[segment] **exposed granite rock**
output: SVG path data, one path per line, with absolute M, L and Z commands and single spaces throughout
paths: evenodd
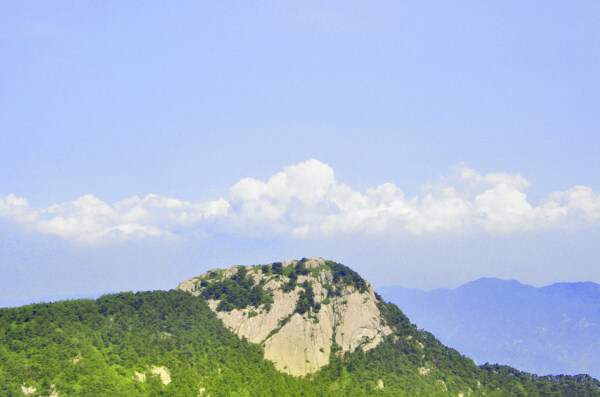
M 245 267 L 247 271 L 246 277 L 261 285 L 263 290 L 271 293 L 274 302 L 270 305 L 250 306 L 229 311 L 217 311 L 220 300 L 208 299 L 209 306 L 223 322 L 226 327 L 252 343 L 260 343 L 264 346 L 265 358 L 273 362 L 278 370 L 297 376 L 313 373 L 328 364 L 332 346 L 334 342 L 341 348 L 340 352 L 353 351 L 359 347 L 366 351 L 375 347 L 393 331 L 385 323 L 376 304 L 376 298 L 372 287 L 367 282 L 362 291 L 354 286 L 341 282 L 333 283 L 334 277 L 323 258 L 313 258 L 303 261 L 304 268 L 310 270 L 305 274 L 299 275 L 294 288 L 286 292 L 281 287 L 290 280 L 288 276 L 261 272 L 259 267 Z M 238 267 L 222 270 L 211 270 L 198 277 L 181 282 L 177 288 L 199 296 L 203 290 L 200 282 L 217 275 L 219 280 L 230 278 L 238 272 Z M 314 306 L 304 313 L 299 313 L 296 309 L 298 301 L 305 290 L 304 285 L 310 285 L 314 294 Z M 299 261 L 287 261 L 282 263 L 282 268 L 298 265 Z
M 151 367 L 150 372 L 155 375 L 158 375 L 161 381 L 164 385 L 168 385 L 171 381 L 170 371 L 166 367 L 162 366 L 155 366 Z

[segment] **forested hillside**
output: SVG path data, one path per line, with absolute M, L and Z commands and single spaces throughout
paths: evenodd
M 96 300 L 78 300 L 26 306 L 0 310 L 0 395 L 5 396 L 138 396 L 199 396 L 280 396 L 284 395 L 363 396 L 378 395 L 399 396 L 457 396 L 462 395 L 513 396 L 600 396 L 600 382 L 588 376 L 568 377 L 538 377 L 501 366 L 477 367 L 471 360 L 444 346 L 430 333 L 416 329 L 396 306 L 377 300 L 383 321 L 394 331 L 382 343 L 367 352 L 358 349 L 341 354 L 339 346 L 332 345 L 329 364 L 313 374 L 298 378 L 277 371 L 272 363 L 264 359 L 261 345 L 247 342 L 225 328 L 202 296 L 195 296 L 183 291 L 172 290 L 105 295 Z

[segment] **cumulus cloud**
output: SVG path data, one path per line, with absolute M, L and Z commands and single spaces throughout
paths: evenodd
M 229 204 L 226 200 L 221 199 L 205 203 L 194 204 L 176 199 L 163 197 L 151 194 L 142 198 L 135 196 L 111 205 L 90 194 L 73 201 L 54 205 L 46 208 L 34 208 L 28 205 L 27 201 L 12 195 L 0 196 L 0 215 L 41 233 L 58 236 L 85 245 L 102 245 L 154 236 L 172 238 L 177 236 L 177 231 L 198 223 L 206 222 L 214 218 L 227 215 Z
M 36 209 L 24 199 L 12 195 L 0 196 L 0 216 L 39 232 L 60 237 L 80 244 L 100 245 L 151 237 L 174 238 L 184 235 L 204 235 L 215 232 L 257 237 L 288 236 L 292 238 L 325 237 L 354 233 L 369 235 L 406 233 L 417 235 L 447 231 L 465 233 L 480 232 L 503 233 L 591 224 L 600 221 L 600 194 L 585 186 L 576 186 L 568 190 L 550 194 L 547 199 L 536 205 L 529 201 L 525 192 L 531 183 L 519 174 L 493 173 L 482 175 L 467 167 L 459 168 L 451 176 L 423 186 L 421 195 L 408 199 L 400 188 L 389 182 L 360 192 L 337 181 L 333 170 L 329 165 L 313 159 L 285 168 L 265 181 L 247 177 L 232 186 L 228 197 L 201 203 L 195 203 L 151 194 L 144 197 L 135 196 L 111 205 L 90 194 L 72 201 Z

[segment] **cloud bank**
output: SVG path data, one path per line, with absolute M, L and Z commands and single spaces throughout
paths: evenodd
M 482 175 L 469 168 L 458 168 L 451 174 L 421 188 L 422 194 L 408 199 L 401 189 L 392 183 L 387 183 L 359 192 L 337 181 L 333 169 L 319 160 L 311 159 L 296 165 L 288 166 L 265 181 L 246 177 L 230 188 L 229 197 L 201 203 L 195 203 L 151 194 L 142 198 L 135 196 L 111 205 L 90 194 L 72 201 L 41 208 L 30 207 L 26 199 L 10 194 L 6 196 L 0 195 L 0 217 L 21 225 L 29 230 L 60 237 L 78 244 L 89 245 L 105 245 L 150 237 L 173 238 L 188 236 L 205 236 L 214 233 L 236 234 L 252 238 L 282 236 L 294 238 L 330 237 L 353 233 L 369 235 L 408 233 L 418 235 L 441 232 L 468 233 L 510 233 L 543 229 L 578 227 L 595 224 L 600 220 L 600 194 L 585 186 L 576 186 L 568 190 L 552 193 L 538 205 L 529 203 L 525 191 L 531 184 L 519 174 L 493 173 Z

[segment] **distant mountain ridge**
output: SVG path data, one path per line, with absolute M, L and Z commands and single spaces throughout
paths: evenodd
M 524 370 L 542 374 L 549 373 L 562 373 L 569 374 L 588 373 L 596 377 L 600 376 L 600 285 L 592 282 L 558 283 L 539 288 L 523 284 L 515 280 L 503 280 L 495 278 L 483 278 L 467 283 L 455 289 L 440 289 L 427 292 L 417 289 L 405 288 L 397 286 L 380 288 L 378 292 L 387 300 L 400 306 L 411 321 L 435 334 L 444 343 L 459 350 L 480 364 L 487 362 L 501 362 Z

